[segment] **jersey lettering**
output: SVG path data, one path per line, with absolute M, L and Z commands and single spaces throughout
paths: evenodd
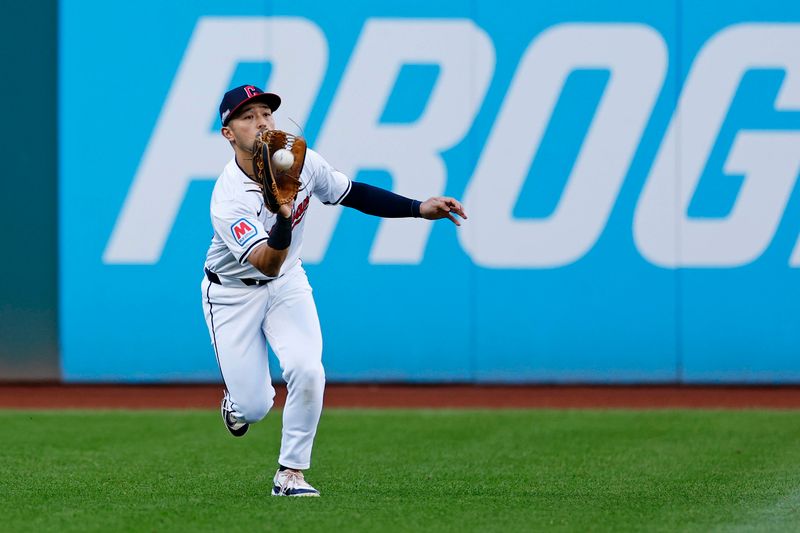
M 292 228 L 296 227 L 304 217 L 308 207 L 311 196 L 309 195 L 298 205 L 297 205 L 293 214 L 293 221 Z

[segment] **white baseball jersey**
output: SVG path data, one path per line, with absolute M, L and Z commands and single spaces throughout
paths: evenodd
M 216 183 L 212 194 L 210 211 L 214 234 L 206 258 L 205 267 L 220 276 L 235 278 L 271 279 L 246 261 L 253 249 L 266 241 L 277 216 L 265 208 L 261 191 L 240 167 L 234 157 L 226 166 Z M 332 168 L 328 162 L 313 150 L 308 149 L 301 177 L 301 188 L 294 205 L 292 217 L 292 239 L 287 257 L 281 268 L 279 277 L 300 263 L 300 255 L 303 241 L 304 219 L 312 196 L 316 196 L 323 204 L 336 205 L 348 194 L 352 184 L 348 177 Z

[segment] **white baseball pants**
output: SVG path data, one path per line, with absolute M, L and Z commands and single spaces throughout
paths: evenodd
M 278 358 L 289 391 L 284 409 L 281 448 L 278 463 L 288 468 L 305 469 L 310 467 L 312 447 L 322 408 L 325 378 L 321 361 L 322 339 L 317 311 L 305 271 L 298 265 L 282 276 L 262 286 L 247 286 L 231 283 L 215 284 L 204 278 L 202 285 L 204 314 L 220 369 L 237 418 L 251 424 L 264 418 L 272 406 L 275 393 L 269 372 L 267 342 Z

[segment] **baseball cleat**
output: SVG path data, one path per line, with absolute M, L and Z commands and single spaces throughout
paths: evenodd
M 300 471 L 286 469 L 288 470 L 278 470 L 274 478 L 273 483 L 272 496 L 303 497 L 319 497 L 320 495 L 317 490 L 305 481 L 303 473 Z
M 240 437 L 244 435 L 249 428 L 249 424 L 238 420 L 233 414 L 232 404 L 230 400 L 229 394 L 226 390 L 221 403 L 221 415 L 226 427 L 231 434 L 236 437 Z

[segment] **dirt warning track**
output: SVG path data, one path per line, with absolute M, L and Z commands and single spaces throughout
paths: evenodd
M 736 408 L 800 409 L 800 386 L 761 387 L 681 386 L 535 386 L 409 385 L 334 385 L 326 386 L 325 407 L 356 408 L 661 408 Z M 222 394 L 222 385 L 88 385 L 9 384 L 0 386 L 0 408 L 37 409 L 80 408 L 149 409 L 217 408 Z M 286 396 L 285 386 L 277 386 L 276 406 L 282 406 Z

